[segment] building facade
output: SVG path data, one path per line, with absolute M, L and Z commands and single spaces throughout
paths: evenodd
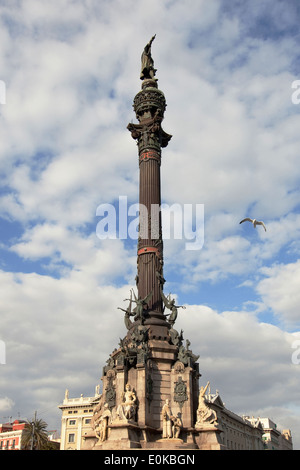
M 21 450 L 22 442 L 22 435 L 26 422 L 20 420 L 16 420 L 12 423 L 0 424 L 0 450 Z
M 251 421 L 245 417 L 240 416 L 226 408 L 218 392 L 213 395 L 209 393 L 205 396 L 208 406 L 214 410 L 216 414 L 220 430 L 219 441 L 222 450 L 264 450 L 264 446 L 262 438 L 264 431 L 262 426 L 258 419 Z
M 289 429 L 284 429 L 281 434 L 280 439 L 280 450 L 293 450 L 293 444 L 291 430 Z
M 58 407 L 62 410 L 62 424 L 61 429 L 60 450 L 81 450 L 84 442 L 84 436 L 92 431 L 91 424 L 94 408 L 99 401 L 100 397 L 96 390 L 95 396 L 91 397 L 85 397 L 82 395 L 78 398 L 69 398 L 69 393 L 66 389 L 65 397 L 62 404 Z
M 258 418 L 263 428 L 264 433 L 262 437 L 264 444 L 265 450 L 293 450 L 293 445 L 291 431 L 288 429 L 283 430 L 282 432 L 278 429 L 276 424 L 271 419 L 267 418 Z

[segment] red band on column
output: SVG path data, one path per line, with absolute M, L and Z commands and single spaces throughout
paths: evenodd
M 158 248 L 152 247 L 144 247 L 138 250 L 138 256 L 143 254 L 154 253 L 158 255 L 159 251 Z
M 146 151 L 148 152 L 144 152 L 140 155 L 139 160 L 140 164 L 143 161 L 150 160 L 148 159 L 153 159 L 159 162 L 160 163 L 161 158 L 159 154 L 155 152 L 151 151 Z

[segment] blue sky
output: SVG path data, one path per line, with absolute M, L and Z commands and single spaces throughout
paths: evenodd
M 204 246 L 198 251 L 185 251 L 185 240 L 164 240 L 166 290 L 188 307 L 180 312 L 177 325 L 191 341 L 194 353 L 200 354 L 200 368 L 205 384 L 208 379 L 233 412 L 272 417 L 281 429 L 291 427 L 296 447 L 300 448 L 299 380 L 300 366 L 292 363 L 293 343 L 299 336 L 300 220 L 299 107 L 292 102 L 292 83 L 299 78 L 299 30 L 300 8 L 298 0 L 235 0 L 135 1 L 58 0 L 59 5 L 41 0 L 0 1 L 0 79 L 6 83 L 6 105 L 0 105 L 0 278 L 0 338 L 6 345 L 6 364 L 0 366 L 0 415 L 32 417 L 35 410 L 53 427 L 59 427 L 60 415 L 58 408 L 68 387 L 71 396 L 92 395 L 107 357 L 126 333 L 119 309 L 136 281 L 136 246 L 131 240 L 99 240 L 96 234 L 98 205 L 118 201 L 119 196 L 127 196 L 129 205 L 138 201 L 138 150 L 125 126 L 136 121 L 132 107 L 133 98 L 140 89 L 140 56 L 145 45 L 156 32 L 152 50 L 159 85 L 168 103 L 162 128 L 174 136 L 161 156 L 162 200 L 167 204 L 203 204 L 205 209 Z M 247 216 L 264 220 L 268 231 L 238 222 Z

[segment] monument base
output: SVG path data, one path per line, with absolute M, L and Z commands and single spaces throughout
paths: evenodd
M 198 442 L 206 446 L 202 450 L 206 450 L 208 440 L 212 441 L 211 435 L 212 430 L 210 430 L 210 439 L 204 438 L 205 432 L 201 432 L 201 439 L 197 431 L 195 439 L 195 429 L 183 430 L 182 434 L 182 438 L 161 438 L 162 430 L 156 429 L 149 427 L 140 427 L 137 423 L 120 421 L 120 422 L 111 423 L 108 427 L 107 439 L 102 441 L 97 438 L 94 432 L 84 436 L 85 442 L 82 450 L 139 450 L 165 450 L 169 451 L 174 450 L 198 450 L 199 446 Z
M 128 421 L 118 421 L 110 424 L 108 428 L 108 438 L 104 441 L 99 441 L 94 445 L 93 450 L 122 450 L 137 449 L 141 449 L 140 438 L 140 429 L 138 425 L 134 422 Z
M 142 443 L 142 449 L 147 450 L 169 450 L 167 451 L 176 450 L 187 450 L 198 449 L 197 445 L 195 443 L 191 442 L 184 442 L 184 440 L 179 438 L 172 438 L 166 439 L 168 438 L 164 439 L 159 439 L 155 441 L 151 442 L 146 442 Z
M 225 446 L 222 444 L 221 440 L 220 435 L 222 431 L 217 424 L 202 424 L 200 425 L 196 424 L 195 429 L 196 432 L 195 439 L 198 449 L 203 450 L 225 450 Z
M 171 438 L 167 439 L 159 439 L 153 442 L 145 442 L 143 446 L 143 449 L 148 449 L 167 450 L 174 450 L 182 448 L 182 447 L 184 443 L 182 439 L 178 438 Z

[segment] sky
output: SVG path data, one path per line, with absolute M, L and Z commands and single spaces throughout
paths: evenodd
M 11 417 L 32 419 L 34 412 L 48 423 L 48 429 L 60 429 L 60 409 L 67 387 L 71 397 L 94 396 L 96 384 L 101 383 L 102 367 L 126 330 L 120 308 L 136 283 L 136 240 L 116 238 L 99 239 L 96 228 L 100 220 L 97 208 L 103 204 L 118 204 L 120 196 L 127 198 L 128 205 L 137 203 L 139 178 L 137 147 L 126 127 L 136 120 L 132 106 L 134 97 L 140 90 L 140 56 L 145 45 L 155 33 L 152 50 L 159 86 L 168 101 L 162 128 L 174 137 L 162 152 L 161 179 L 162 201 L 170 206 L 174 204 L 204 207 L 204 240 L 200 250 L 186 250 L 186 239 L 164 239 L 164 264 L 165 290 L 187 309 L 180 309 L 175 328 L 182 329 L 199 361 L 202 385 L 210 381 L 212 392 L 218 390 L 227 407 L 239 415 L 270 417 L 280 429 L 291 429 L 295 448 L 300 450 L 300 289 L 300 228 L 299 101 L 295 97 L 299 73 L 300 9 L 299 0 L 126 0 L 56 0 L 0 0 L 0 73 L 2 95 L 0 107 L 0 350 L 5 349 L 5 363 L 0 365 L 0 423 Z M 239 223 L 245 216 L 264 221 L 267 231 L 248 222 Z

